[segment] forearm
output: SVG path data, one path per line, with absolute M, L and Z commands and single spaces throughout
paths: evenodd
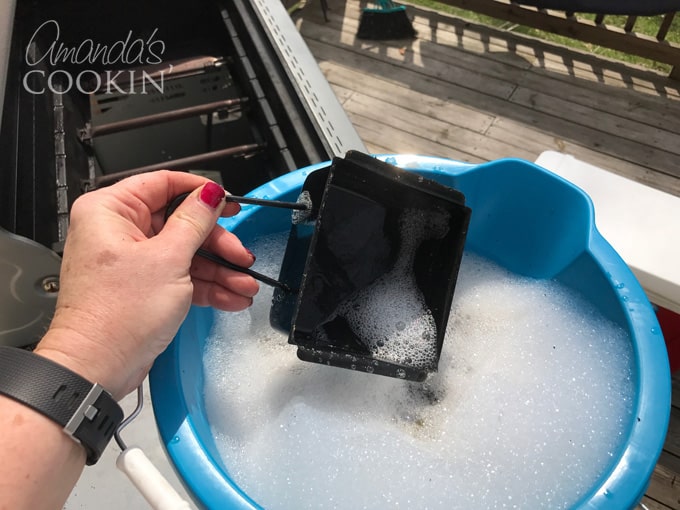
M 0 482 L 0 510 L 47 509 L 61 509 L 80 475 L 86 462 L 85 448 L 64 432 L 63 426 L 25 404 L 0 394 Z M 84 348 L 74 341 L 74 333 L 65 334 L 58 330 L 50 329 L 35 350 L 35 355 L 44 357 L 65 367 L 92 382 L 111 383 L 113 377 L 102 380 L 107 373 L 88 363 L 80 363 Z M 50 349 L 50 345 L 64 346 L 60 351 Z
M 0 510 L 18 510 L 61 509 L 80 475 L 85 464 L 85 449 L 64 433 L 60 426 L 48 418 L 26 406 L 8 398 L 0 395 L 0 451 L 4 453 L 0 458 Z
M 234 235 L 215 225 L 222 212 L 236 214 L 238 204 L 225 205 L 223 188 L 202 178 L 184 172 L 155 172 L 126 179 L 110 187 L 84 194 L 72 205 L 69 229 L 61 271 L 59 297 L 50 329 L 35 350 L 35 355 L 48 358 L 98 386 L 95 392 L 108 409 L 102 415 L 96 407 L 93 419 L 81 426 L 99 427 L 98 450 L 112 429 L 103 423 L 117 423 L 121 414 L 101 388 L 117 400 L 141 384 L 156 356 L 164 350 L 175 334 L 192 303 L 235 311 L 249 307 L 259 287 L 254 279 L 193 257 L 200 245 L 238 265 L 249 267 L 255 258 Z M 60 425 L 29 407 L 0 395 L 0 510 L 61 509 L 87 462 L 85 449 L 66 434 Z M 193 189 L 191 194 L 166 221 L 165 210 L 172 197 Z M 31 383 L 31 370 L 14 373 L 21 388 L 26 388 L 23 376 Z M 62 387 L 45 391 L 47 398 L 62 398 Z M 98 452 L 88 443 L 92 460 Z M 91 402 L 81 414 L 93 412 Z M 83 391 L 80 379 L 75 377 L 81 396 Z

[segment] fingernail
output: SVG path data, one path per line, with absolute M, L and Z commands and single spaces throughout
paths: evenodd
M 217 184 L 213 182 L 208 182 L 203 188 L 200 193 L 200 200 L 210 207 L 214 209 L 218 206 L 223 199 L 225 195 L 225 191 L 222 187 Z
M 252 257 L 253 261 L 257 260 L 256 259 L 256 257 L 248 248 L 244 248 L 248 254 Z

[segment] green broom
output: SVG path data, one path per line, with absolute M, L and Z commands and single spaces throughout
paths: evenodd
M 357 38 L 365 39 L 379 40 L 413 38 L 416 36 L 416 32 L 411 23 L 407 15 L 405 6 L 396 4 L 391 0 L 375 0 L 376 8 L 364 8 L 361 15 L 360 22 L 357 34 Z

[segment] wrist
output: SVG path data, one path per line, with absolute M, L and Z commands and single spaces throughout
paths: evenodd
M 0 393 L 25 405 L 42 414 L 60 426 L 64 433 L 82 445 L 87 453 L 87 465 L 96 463 L 123 418 L 123 413 L 120 407 L 101 385 L 94 384 L 68 368 L 46 357 L 17 348 L 0 346 Z
M 44 357 L 74 372 L 90 382 L 99 384 L 117 400 L 124 396 L 122 386 L 115 372 L 121 373 L 116 368 L 109 356 L 92 348 L 91 342 L 80 333 L 74 330 L 55 327 L 50 328 L 36 347 L 34 353 Z

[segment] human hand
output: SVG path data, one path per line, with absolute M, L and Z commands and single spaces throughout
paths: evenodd
M 259 287 L 252 277 L 222 267 L 194 255 L 201 246 L 238 265 L 250 267 L 255 258 L 234 235 L 215 224 L 218 217 L 236 214 L 240 209 L 239 204 L 225 204 L 223 190 L 211 181 L 188 173 L 161 171 L 131 177 L 111 186 L 82 195 L 73 205 L 61 271 L 60 288 L 55 314 L 48 332 L 35 351 L 70 368 L 93 382 L 98 382 L 119 399 L 140 384 L 157 356 L 167 347 L 188 312 L 191 302 L 233 312 L 249 307 Z M 177 194 L 194 190 L 164 223 L 165 207 Z

